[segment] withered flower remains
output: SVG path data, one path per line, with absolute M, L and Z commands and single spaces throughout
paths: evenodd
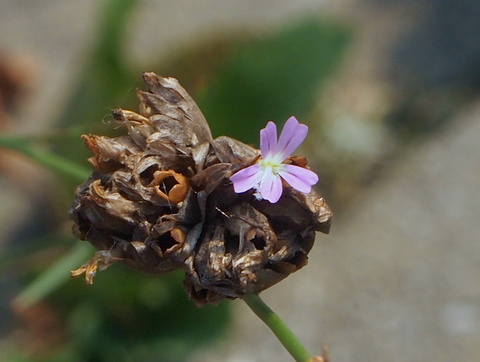
M 193 100 L 174 78 L 161 78 L 152 72 L 143 75 L 149 91 L 139 91 L 140 113 L 118 109 L 113 112 L 115 121 L 127 128 L 128 135 L 112 138 L 94 135 L 83 135 L 87 146 L 94 154 L 89 160 L 95 170 L 89 179 L 77 188 L 71 212 L 76 236 L 93 244 L 99 251 L 82 267 L 71 273 L 75 276 L 85 273 L 87 281 L 91 283 L 97 270 L 119 261 L 134 269 L 151 274 L 163 274 L 176 269 L 183 269 L 186 275 L 184 283 L 190 297 L 199 305 L 259 292 L 278 282 L 307 263 L 307 255 L 313 245 L 316 231 L 328 233 L 332 214 L 323 198 L 310 189 L 319 178 L 306 167 L 306 158 L 290 156 L 306 136 L 307 129 L 292 117 L 287 122 L 277 144 L 276 127 L 271 121 L 261 133 L 261 151 L 228 137 L 223 136 L 213 139 L 206 120 Z

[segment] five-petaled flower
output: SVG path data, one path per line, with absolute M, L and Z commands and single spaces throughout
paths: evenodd
M 308 127 L 298 122 L 296 118 L 292 116 L 286 122 L 277 143 L 277 129 L 275 124 L 270 121 L 265 128 L 260 131 L 260 148 L 262 156 L 257 163 L 241 170 L 230 177 L 235 193 L 241 193 L 253 188 L 257 190 L 256 196 L 261 199 L 265 199 L 272 203 L 276 203 L 280 198 L 283 192 L 282 179 L 287 182 L 290 186 L 303 193 L 309 193 L 311 190 L 311 186 L 318 182 L 318 176 L 312 171 L 306 168 L 295 165 L 283 163 L 296 149 L 304 140 L 308 132 Z

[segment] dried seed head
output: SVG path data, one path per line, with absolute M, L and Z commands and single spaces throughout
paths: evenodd
M 71 274 L 76 276 L 85 272 L 88 283 L 92 281 L 96 270 L 104 268 L 117 260 L 134 269 L 151 274 L 162 274 L 180 268 L 186 272 L 185 285 L 192 300 L 201 305 L 260 291 L 269 287 L 305 265 L 317 231 L 328 233 L 332 214 L 324 200 L 313 191 L 305 194 L 286 185 L 277 204 L 254 196 L 255 189 L 236 194 L 230 178 L 233 174 L 257 162 L 260 156 L 260 151 L 224 135 L 213 140 L 205 119 L 195 103 L 175 79 L 160 77 L 152 73 L 145 73 L 144 78 L 149 91 L 137 91 L 140 102 L 140 114 L 119 109 L 114 111 L 114 119 L 127 129 L 128 135 L 114 138 L 84 134 L 83 139 L 93 155 L 89 160 L 96 170 L 88 180 L 77 188 L 71 215 L 74 221 L 74 233 L 83 240 L 87 240 L 99 250 L 90 261 Z M 305 157 L 287 157 L 284 163 L 307 170 Z

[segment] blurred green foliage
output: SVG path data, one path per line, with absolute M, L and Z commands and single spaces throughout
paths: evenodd
M 225 333 L 230 315 L 229 303 L 223 302 L 218 307 L 209 306 L 199 309 L 186 298 L 182 285 L 183 272 L 175 272 L 166 277 L 157 277 L 140 275 L 120 265 L 114 265 L 96 278 L 95 284 L 88 286 L 80 279 L 72 282 L 57 291 L 50 298 L 55 306 L 66 318 L 70 338 L 64 349 L 54 359 L 59 361 L 76 360 L 80 356 L 88 356 L 90 361 L 182 361 L 195 349 L 219 337 Z M 77 298 L 80 293 L 82 298 Z
M 224 135 L 233 136 L 245 142 L 258 144 L 259 131 L 270 119 L 281 124 L 292 114 L 301 119 L 307 116 L 317 91 L 330 76 L 339 62 L 349 40 L 349 32 L 344 28 L 321 22 L 317 19 L 306 19 L 298 23 L 293 24 L 277 33 L 240 46 L 233 50 L 225 63 L 214 76 L 209 86 L 198 94 L 196 99 L 210 124 L 215 136 Z
M 47 302 L 64 322 L 65 343 L 52 349 L 47 355 L 39 355 L 29 360 L 67 361 L 183 361 L 197 348 L 218 339 L 226 331 L 230 317 L 229 303 L 225 302 L 216 307 L 197 308 L 186 296 L 182 286 L 182 273 L 174 273 L 161 277 L 146 276 L 127 269 L 122 265 L 115 265 L 98 275 L 93 286 L 87 285 L 80 279 L 65 283 L 64 273 L 73 259 L 78 259 L 69 269 L 74 269 L 84 262 L 85 250 L 78 249 L 72 258 L 66 257 L 45 271 L 27 287 L 32 302 L 48 295 Z M 309 18 L 271 35 L 245 42 L 231 44 L 209 80 L 194 95 L 211 126 L 215 136 L 223 134 L 234 136 L 245 142 L 258 143 L 258 130 L 270 119 L 282 123 L 292 114 L 301 119 L 308 114 L 315 93 L 335 69 L 349 40 L 349 33 L 345 29 Z M 105 11 L 89 58 L 78 76 L 78 81 L 57 123 L 62 135 L 53 140 L 53 152 L 73 164 L 86 165 L 87 151 L 78 137 L 83 132 L 111 133 L 113 128 L 101 122 L 113 107 L 136 109 L 136 98 L 131 90 L 138 86 L 140 70 L 135 71 L 125 66 L 122 48 L 128 17 L 136 4 L 134 0 L 107 0 L 105 4 Z M 80 182 L 73 179 L 61 178 L 59 183 L 65 194 L 63 202 L 70 204 L 73 187 Z M 30 150 L 35 146 L 25 139 L 17 141 Z M 179 74 L 160 74 L 178 78 L 182 84 L 181 70 Z M 52 249 L 52 244 L 45 243 L 44 250 Z M 38 275 L 38 270 L 29 269 L 31 274 Z M 48 161 L 36 159 L 48 167 Z M 194 72 L 191 67 L 186 73 Z
M 54 150 L 70 160 L 86 166 L 90 152 L 79 142 L 73 143 L 72 136 L 78 141 L 80 133 L 113 133 L 112 128 L 107 125 L 111 109 L 119 107 L 121 101 L 128 104 L 121 104 L 125 108 L 136 103 L 136 96 L 126 97 L 140 79 L 139 75 L 125 64 L 124 47 L 124 39 L 129 17 L 137 4 L 137 0 L 104 0 L 105 6 L 103 15 L 96 31 L 90 53 L 87 55 L 84 67 L 76 74 L 77 80 L 71 90 L 71 95 L 60 113 L 56 124 L 60 130 L 66 130 L 70 137 L 60 137 L 55 141 Z M 69 192 L 75 187 L 75 183 L 67 181 L 63 188 Z

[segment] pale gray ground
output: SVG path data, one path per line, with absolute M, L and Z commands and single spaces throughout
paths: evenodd
M 478 239 L 480 212 L 480 149 L 480 100 L 460 110 L 448 129 L 424 142 L 411 146 L 387 171 L 384 177 L 372 185 L 342 218 L 335 219 L 331 235 L 319 237 L 306 268 L 262 294 L 265 301 L 284 318 L 310 350 L 318 353 L 322 344 L 329 346 L 333 362 L 381 361 L 474 361 L 480 359 L 480 262 L 480 245 Z M 31 94 L 31 106 L 21 112 L 19 127 L 24 130 L 37 131 L 55 117 L 55 104 L 66 97 L 65 92 L 83 60 L 98 17 L 99 2 L 91 0 L 10 1 L 0 0 L 0 48 L 29 53 L 42 69 Z M 311 0 L 295 1 L 214 1 L 192 2 L 186 0 L 173 2 L 147 1 L 136 12 L 131 24 L 132 62 L 149 64 L 153 58 L 162 59 L 161 48 L 177 49 L 219 30 L 260 32 L 269 30 L 302 14 L 332 11 L 332 3 Z M 241 302 L 237 300 L 235 327 L 222 345 L 200 353 L 190 361 L 290 361 L 288 355 L 263 324 Z M 19 190 L 2 181 L 0 220 L 2 233 L 17 223 L 27 201 Z M 147 28 L 152 38 L 147 40 L 138 35 Z M 32 114 L 41 114 L 41 118 L 32 120 Z

